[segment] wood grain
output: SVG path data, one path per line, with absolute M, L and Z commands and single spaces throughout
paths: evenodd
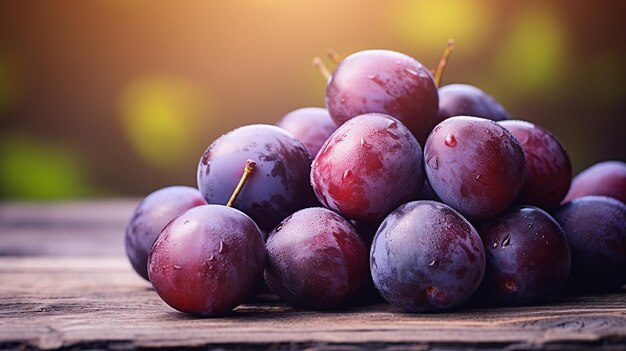
M 112 350 L 177 348 L 228 349 L 278 349 L 352 350 L 371 349 L 398 350 L 448 350 L 469 349 L 492 350 L 564 349 L 575 350 L 626 350 L 626 293 L 589 296 L 571 296 L 540 306 L 500 308 L 496 309 L 474 308 L 438 314 L 407 314 L 387 304 L 360 307 L 345 311 L 319 312 L 296 309 L 271 299 L 261 300 L 240 306 L 231 314 L 218 318 L 199 318 L 174 311 L 158 298 L 148 283 L 135 274 L 119 249 L 110 251 L 90 247 L 112 245 L 122 249 L 123 226 L 136 202 L 70 204 L 61 211 L 57 205 L 25 205 L 19 209 L 7 204 L 0 206 L 0 242 L 17 233 L 40 233 L 37 241 L 13 239 L 13 245 L 21 256 L 11 255 L 4 245 L 6 255 L 0 258 L 0 349 L 105 349 Z M 32 246 L 47 246 L 63 231 L 67 232 L 66 244 L 74 248 L 46 254 L 46 250 L 28 248 Z M 102 235 L 93 237 L 89 222 L 105 223 Z M 47 210 L 45 219 L 24 212 Z M 24 231 L 13 231 L 19 221 Z M 93 211 L 110 213 L 100 217 Z M 73 246 L 72 240 L 79 240 L 81 245 Z M 35 252 L 24 257 L 23 252 Z M 9 211 L 19 216 L 8 216 Z

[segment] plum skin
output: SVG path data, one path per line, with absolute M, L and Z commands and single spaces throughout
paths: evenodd
M 326 109 L 315 107 L 305 107 L 291 111 L 279 120 L 276 125 L 290 132 L 304 144 L 312 157 L 315 157 L 324 143 L 338 127 Z
M 489 220 L 482 225 L 479 231 L 487 254 L 487 267 L 483 282 L 479 291 L 491 301 L 509 305 L 519 305 L 536 303 L 546 299 L 558 292 L 564 285 L 569 275 L 571 264 L 571 256 L 565 233 L 558 223 L 546 212 L 536 207 L 528 206 L 517 206 Z
M 411 202 L 404 204 L 390 214 L 382 223 L 375 236 L 370 253 L 370 266 L 374 283 L 381 294 L 387 301 L 410 312 L 424 312 L 439 311 L 456 307 L 468 299 L 478 287 L 485 271 L 485 252 L 479 235 L 469 222 L 451 207 L 435 201 L 424 200 Z
M 402 53 L 386 50 L 365 50 L 352 54 L 344 59 L 333 73 L 326 89 L 326 105 L 335 122 L 339 125 L 358 115 L 369 113 L 380 113 L 387 114 L 401 121 L 410 130 L 420 143 L 424 142 L 429 133 L 438 121 L 438 99 L 437 88 L 431 73 L 420 63 L 414 59 Z
M 421 147 L 408 129 L 396 119 L 383 114 L 371 113 L 355 117 L 340 126 L 326 142 L 314 160 L 311 171 L 311 183 L 318 200 L 326 207 L 337 211 L 348 219 L 366 222 L 375 222 L 381 220 L 391 211 L 401 204 L 417 197 L 423 185 L 424 178 Z M 402 189 L 397 188 L 397 184 L 402 184 Z
M 189 210 L 172 220 L 164 229 L 155 242 L 148 260 L 148 270 L 150 281 L 158 295 L 171 307 L 180 311 L 205 316 L 220 315 L 243 303 L 258 285 L 261 280 L 266 260 L 266 251 L 263 236 L 256 224 L 244 213 L 234 208 L 218 205 L 202 205 Z
M 198 190 L 187 186 L 170 186 L 152 192 L 141 201 L 134 211 L 125 229 L 125 250 L 131 264 L 135 271 L 144 279 L 149 280 L 147 264 L 149 253 L 157 237 L 166 225 L 173 219 L 185 211 L 191 208 L 202 205 L 206 205 L 206 202 Z
M 526 163 L 524 184 L 517 200 L 518 203 L 532 205 L 548 210 L 558 206 L 567 193 L 570 186 L 572 175 L 571 163 L 567 152 L 553 135 L 542 127 L 525 121 L 515 120 L 498 122 L 501 126 L 505 127 L 519 142 L 524 152 Z
M 523 186 L 525 171 L 525 158 L 522 147 L 510 132 L 495 122 L 487 119 L 465 116 L 450 117 L 437 125 L 429 136 L 424 149 L 425 166 L 428 182 L 442 202 L 450 206 L 472 220 L 483 220 L 502 212 L 515 200 Z
M 568 240 L 572 256 L 572 266 L 569 280 L 567 286 L 569 290 L 581 292 L 597 292 L 618 291 L 626 282 L 626 205 L 617 199 L 604 196 L 582 196 L 562 205 L 555 210 L 554 216 L 564 230 Z
M 315 199 L 308 177 L 311 169 L 311 157 L 305 146 L 290 133 L 277 126 L 258 124 L 240 127 L 221 136 L 208 147 L 201 158 L 198 166 L 197 177 L 198 187 L 208 203 L 225 205 L 230 198 L 241 177 L 246 160 L 250 159 L 256 163 L 256 167 L 233 205 L 251 217 L 262 230 L 269 232 L 283 219 L 292 213 L 313 203 Z
M 478 88 L 467 84 L 449 84 L 439 88 L 439 117 L 442 121 L 450 117 L 459 116 L 471 116 L 489 119 L 495 121 L 501 121 L 510 119 L 511 117 L 501 104 L 497 102 L 494 98 Z
M 603 161 L 595 164 L 579 173 L 573 180 L 570 189 L 562 203 L 568 202 L 579 197 L 591 195 L 608 196 L 626 203 L 626 163 L 619 161 Z
M 264 276 L 266 283 L 272 291 L 291 304 L 316 309 L 329 309 L 348 304 L 362 289 L 367 281 L 369 273 L 367 248 L 353 226 L 345 219 L 338 214 L 325 208 L 307 208 L 293 214 L 280 223 L 270 235 L 267 242 L 268 261 Z

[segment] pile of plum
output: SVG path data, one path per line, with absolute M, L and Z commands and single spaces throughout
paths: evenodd
M 200 159 L 197 172 L 198 188 L 171 186 L 153 192 L 138 205 L 126 229 L 126 252 L 135 270 L 150 282 L 163 301 L 179 311 L 207 316 L 222 314 L 245 302 L 263 283 L 288 304 L 313 309 L 345 308 L 374 299 L 379 294 L 390 303 L 412 312 L 439 311 L 473 303 L 511 305 L 540 303 L 565 292 L 618 292 L 626 281 L 626 163 L 615 160 L 599 163 L 573 178 L 569 156 L 554 135 L 536 124 L 513 119 L 499 103 L 477 87 L 461 84 L 438 87 L 450 46 L 435 73 L 411 57 L 391 50 L 358 51 L 339 62 L 332 75 L 327 70 L 326 109 L 309 107 L 290 112 L 274 125 L 246 125 L 222 135 L 209 146 Z

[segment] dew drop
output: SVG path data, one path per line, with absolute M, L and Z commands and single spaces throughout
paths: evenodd
M 179 270 L 182 269 L 182 266 L 178 265 L 174 265 L 173 267 L 175 270 Z
M 405 71 L 410 74 L 410 75 L 415 77 L 419 76 L 418 72 L 410 68 L 406 68 Z
M 429 264 L 429 267 L 434 267 L 436 264 L 436 260 L 433 259 Z
M 370 148 L 373 146 L 367 142 L 362 136 L 360 140 L 360 145 L 366 148 Z
M 497 242 L 494 242 L 493 245 L 494 249 L 495 248 L 498 246 Z
M 480 174 L 476 176 L 475 179 L 478 180 L 480 179 L 481 175 Z
M 388 123 L 387 128 L 392 129 L 396 129 L 397 127 L 397 125 L 396 121 L 392 120 L 389 120 Z
M 434 295 L 436 293 L 437 289 L 435 287 L 429 286 L 430 287 L 426 288 L 426 293 L 430 295 Z
M 214 259 L 214 255 L 212 254 L 208 257 L 208 261 L 213 261 Z
M 456 139 L 453 134 L 447 134 L 444 140 L 444 144 L 449 147 L 455 147 L 457 143 Z
M 373 75 L 369 75 L 367 78 L 371 80 L 373 80 L 377 78 L 378 76 L 378 74 L 371 74 Z
M 501 246 L 506 247 L 504 246 L 508 246 L 510 245 L 511 237 L 512 236 L 507 236 L 503 242 L 502 242 Z
M 352 178 L 353 176 L 353 175 L 351 171 L 352 170 L 347 169 L 343 174 L 342 176 L 342 180 L 348 180 Z
M 340 98 L 340 102 L 343 103 L 345 102 L 345 98 Z
M 213 264 L 212 266 L 211 264 L 209 267 L 209 270 L 213 270 L 214 268 Z
M 280 224 L 276 227 L 275 232 L 278 232 L 283 229 L 283 225 L 282 223 Z
M 223 253 L 227 251 L 228 249 L 227 245 L 222 241 L 220 241 L 219 250 L 218 248 L 218 253 Z
M 190 222 L 188 221 L 186 221 L 185 220 L 184 225 L 186 225 Z
M 434 129 L 434 132 L 438 132 L 442 127 L 441 125 L 437 125 Z
M 331 142 L 327 142 L 325 148 L 324 146 L 324 151 L 323 149 L 322 154 L 326 154 L 328 151 L 331 145 Z

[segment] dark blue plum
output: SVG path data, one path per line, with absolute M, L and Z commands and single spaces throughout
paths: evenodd
M 148 280 L 147 261 L 150 250 L 154 242 L 159 234 L 170 221 L 185 211 L 191 208 L 202 205 L 206 205 L 206 202 L 200 193 L 197 189 L 185 186 L 171 186 L 154 191 L 143 199 L 134 211 L 125 231 L 125 245 L 126 253 L 134 270 L 145 279 Z
M 480 227 L 479 233 L 482 239 L 487 256 L 487 267 L 483 282 L 479 291 L 488 300 L 493 302 L 510 305 L 520 305 L 540 302 L 556 294 L 564 285 L 568 277 L 571 264 L 571 258 L 566 236 L 559 224 L 548 214 L 539 208 L 528 206 L 520 206 L 511 209 L 502 214 L 490 219 Z
M 283 219 L 294 212 L 313 204 L 315 199 L 309 180 L 311 161 L 310 155 L 305 146 L 292 135 L 283 129 L 275 126 L 258 124 L 241 127 L 223 135 L 212 143 L 207 149 L 200 160 L 197 174 L 198 186 L 207 203 L 226 205 L 241 176 L 241 167 L 249 158 L 256 163 L 256 169 L 249 179 L 233 206 L 247 214 L 264 230 L 269 232 Z
M 608 196 L 619 200 L 623 203 L 626 203 L 626 163 L 614 160 L 608 161 L 600 162 L 584 170 L 573 179 L 571 186 L 563 202 L 567 202 L 579 197 L 591 195 Z
M 279 120 L 276 125 L 288 131 L 301 141 L 306 147 L 313 158 L 316 156 L 324 143 L 338 127 L 326 109 L 315 107 L 306 107 L 291 111 Z
M 616 291 L 626 283 L 626 205 L 618 200 L 603 196 L 582 196 L 562 205 L 556 209 L 555 218 L 561 225 L 567 236 L 572 256 L 572 267 L 568 287 L 572 290 L 590 292 Z
M 509 114 L 499 102 L 479 88 L 465 84 L 451 84 L 439 88 L 439 117 L 441 121 L 453 116 L 471 116 L 484 118 L 496 121 L 506 120 L 511 118 Z
M 485 270 L 485 254 L 480 237 L 470 223 L 457 212 L 444 204 L 433 201 L 414 201 L 401 206 L 390 214 L 383 222 L 377 232 L 371 248 L 370 259 L 371 272 L 375 286 L 387 301 L 410 312 L 424 312 L 445 310 L 455 307 L 467 300 L 479 286 Z

